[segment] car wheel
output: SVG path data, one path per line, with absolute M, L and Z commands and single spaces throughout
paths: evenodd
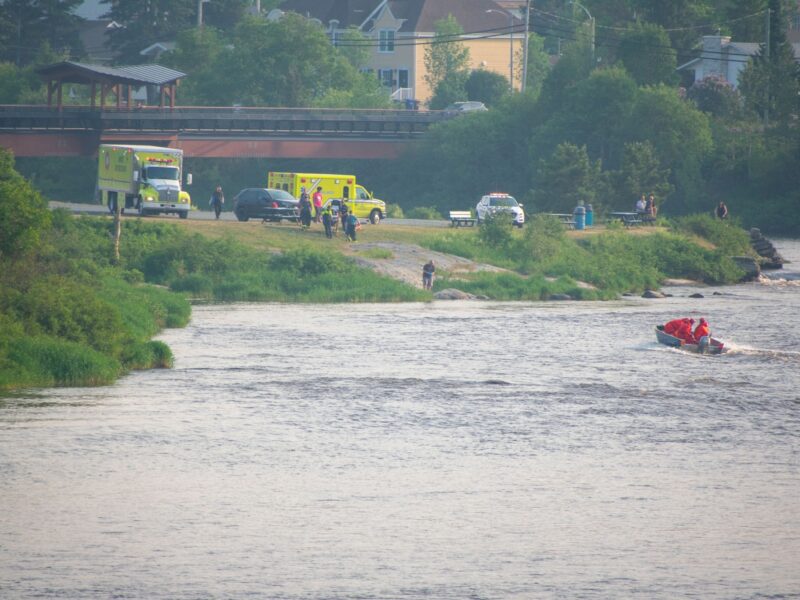
M 375 209 L 370 213 L 370 217 L 369 219 L 372 224 L 379 224 L 381 220 L 381 211 L 377 209 Z
M 237 212 L 235 214 L 237 218 L 240 222 L 247 222 L 249 219 L 249 217 L 243 213 Z
M 183 211 L 179 212 L 179 217 L 182 219 L 187 219 L 189 214 L 188 209 L 187 211 Z

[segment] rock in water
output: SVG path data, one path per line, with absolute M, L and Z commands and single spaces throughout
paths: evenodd
M 434 299 L 449 300 L 471 300 L 476 298 L 475 296 L 466 292 L 457 289 L 451 288 L 439 291 L 434 294 Z

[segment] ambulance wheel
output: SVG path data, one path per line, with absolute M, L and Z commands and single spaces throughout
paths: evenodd
M 370 215 L 369 219 L 372 224 L 379 224 L 381 220 L 381 211 L 377 209 L 374 209 L 370 214 Z
M 187 219 L 188 217 L 188 211 L 182 211 L 180 212 L 179 213 L 179 217 L 182 219 Z
M 142 196 L 138 196 L 136 200 L 136 206 L 139 216 L 144 216 L 148 213 L 147 212 L 144 208 L 143 201 L 141 197 Z

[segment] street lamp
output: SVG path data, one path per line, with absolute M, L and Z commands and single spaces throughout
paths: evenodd
M 513 72 L 513 37 L 514 17 L 512 13 L 503 10 L 491 9 L 487 9 L 485 13 L 496 13 L 506 15 L 509 17 L 509 26 L 510 56 L 509 54 L 510 62 L 510 88 L 512 92 L 514 91 Z
M 595 64 L 595 19 L 591 14 L 588 9 L 579 2 L 575 0 L 569 0 L 568 4 L 573 4 L 577 6 L 582 9 L 590 20 L 591 30 L 591 67 L 594 68 Z

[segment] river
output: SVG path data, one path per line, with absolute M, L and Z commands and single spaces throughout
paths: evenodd
M 161 335 L 176 353 L 175 369 L 132 373 L 110 387 L 31 390 L 0 398 L 0 593 L 2 598 L 676 598 L 800 598 L 800 349 L 797 344 L 800 302 L 800 242 L 780 241 L 779 251 L 794 262 L 765 282 L 718 288 L 670 287 L 673 297 L 661 300 L 627 298 L 612 302 L 513 303 L 436 301 L 428 304 L 311 305 L 247 304 L 195 307 L 190 326 Z M 732 352 L 716 357 L 690 355 L 655 344 L 653 325 L 681 315 L 705 316 Z

